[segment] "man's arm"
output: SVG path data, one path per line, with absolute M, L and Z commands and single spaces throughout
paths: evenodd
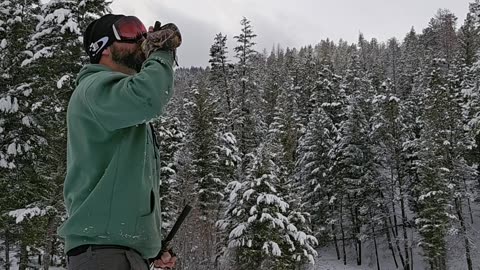
M 170 51 L 156 51 L 146 60 L 140 72 L 132 76 L 127 76 L 117 72 L 112 72 L 109 74 L 100 74 L 90 85 L 85 92 L 85 99 L 97 120 L 108 130 L 115 130 L 144 123 L 160 115 L 173 94 L 173 53 Z

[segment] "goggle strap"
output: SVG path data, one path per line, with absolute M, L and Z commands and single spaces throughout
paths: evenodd
M 119 42 L 121 39 L 120 35 L 119 35 L 115 26 L 116 25 L 112 25 L 113 30 L 115 37 Z

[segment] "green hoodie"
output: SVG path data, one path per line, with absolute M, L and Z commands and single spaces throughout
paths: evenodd
M 58 230 L 59 235 L 65 238 L 65 251 L 86 244 L 119 245 L 130 247 L 141 253 L 144 258 L 153 258 L 161 249 L 161 226 L 159 196 L 159 154 L 152 131 L 147 121 L 159 116 L 173 94 L 173 57 L 171 52 L 159 51 L 152 54 L 144 64 L 140 72 L 132 76 L 114 71 L 103 65 L 87 65 L 80 72 L 77 78 L 77 86 L 69 102 L 67 113 L 68 138 L 67 143 L 67 171 L 64 187 L 64 198 L 69 217 Z

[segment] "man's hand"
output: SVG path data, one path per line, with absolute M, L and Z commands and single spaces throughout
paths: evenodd
M 165 251 L 161 256 L 161 258 L 154 261 L 154 266 L 155 268 L 168 269 L 172 269 L 176 264 L 176 256 L 169 251 Z
M 178 28 L 175 24 L 169 23 L 155 30 L 154 27 L 149 27 L 149 31 L 145 40 L 142 44 L 142 50 L 147 58 L 153 51 L 160 50 L 169 50 L 173 51 L 182 44 L 182 37 L 180 32 Z

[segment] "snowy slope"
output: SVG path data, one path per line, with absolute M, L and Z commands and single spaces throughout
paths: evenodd
M 360 270 L 371 269 L 377 269 L 374 246 L 372 241 L 366 241 L 364 244 L 362 260 L 362 266 L 356 266 L 354 246 L 350 247 L 347 251 L 347 265 L 344 265 L 342 260 L 337 260 L 334 247 L 333 246 L 324 248 L 318 250 L 319 255 L 314 266 L 310 266 L 307 270 L 349 270 L 356 269 Z M 447 265 L 449 270 L 467 270 L 464 243 L 463 238 L 458 235 L 452 235 L 447 238 L 447 254 L 448 252 Z M 467 222 L 468 237 L 471 244 L 471 252 L 474 270 L 480 270 L 480 207 L 472 205 L 473 219 L 473 226 L 469 217 L 465 217 Z M 388 270 L 395 269 L 402 269 L 401 265 L 399 260 L 400 267 L 396 268 L 390 251 L 387 245 L 383 245 L 388 241 L 380 237 L 376 240 L 379 244 L 380 269 Z M 414 246 L 414 257 L 413 270 L 419 270 L 428 269 L 423 257 L 421 248 Z M 414 241 L 417 242 L 419 235 L 413 234 Z M 409 237 L 412 237 L 412 232 L 408 231 Z M 466 215 L 466 208 L 463 209 Z

